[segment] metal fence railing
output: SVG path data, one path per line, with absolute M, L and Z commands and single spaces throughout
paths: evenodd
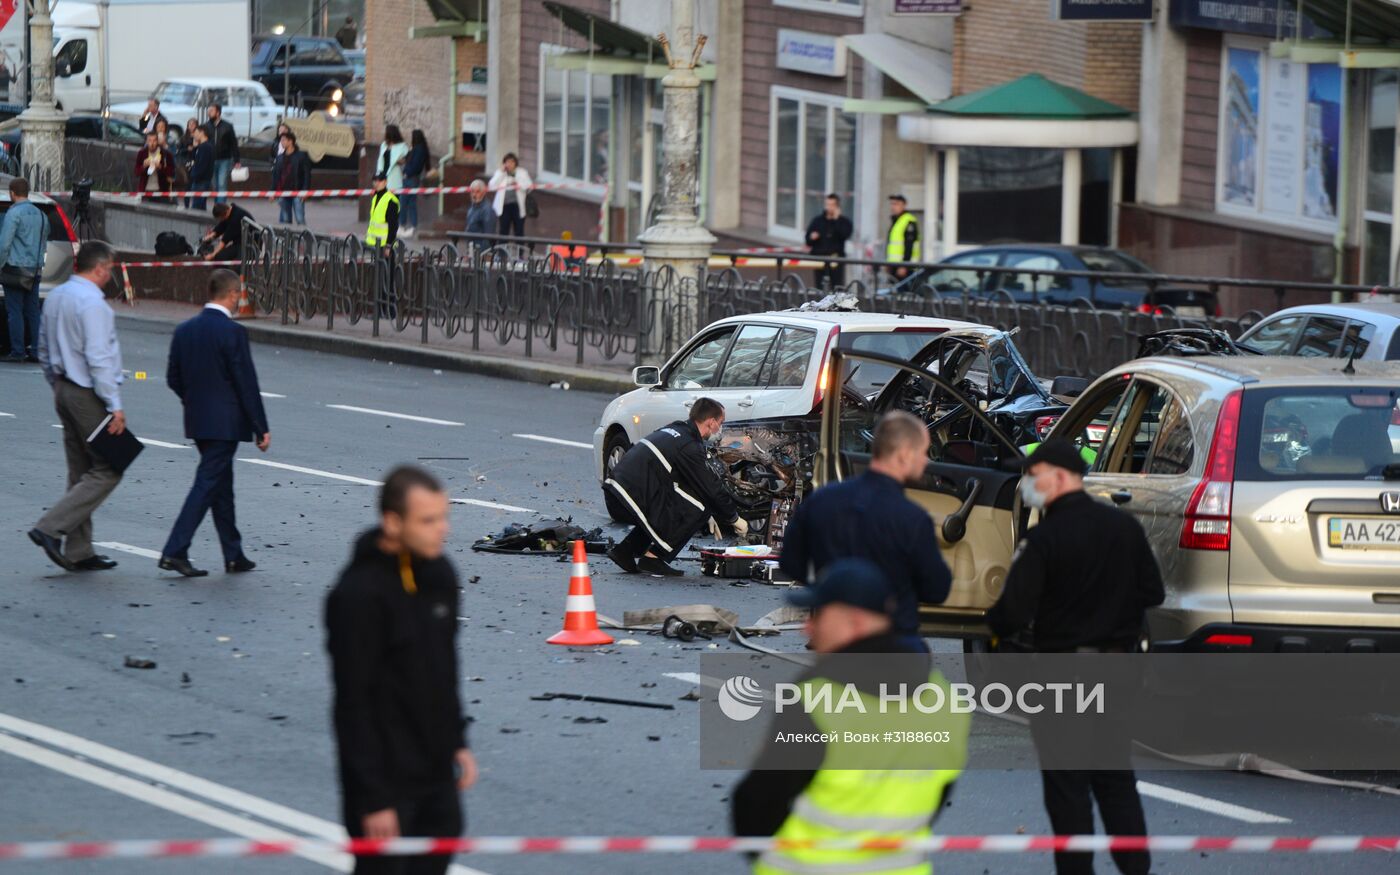
M 251 296 L 262 313 L 279 314 L 284 322 L 324 320 L 326 330 L 369 320 L 374 335 L 392 332 L 426 342 L 466 335 L 473 350 L 494 349 L 528 356 L 569 356 L 578 364 L 639 363 L 669 356 L 706 324 L 726 316 L 795 308 L 833 293 L 830 288 L 808 286 L 804 274 L 787 269 L 779 276 L 747 277 L 736 267 L 723 265 L 723 253 L 695 277 L 684 277 L 669 268 L 648 271 L 634 256 L 612 259 L 625 245 L 527 238 L 502 241 L 453 233 L 454 244 L 410 251 L 401 242 L 387 255 L 352 237 L 330 238 L 302 230 L 248 226 L 244 230 L 244 275 Z M 976 280 L 951 289 L 926 282 L 896 288 L 874 276 L 852 280 L 835 291 L 850 296 L 861 311 L 961 320 L 1017 331 L 1017 345 L 1038 374 L 1093 377 L 1134 356 L 1142 336 L 1171 328 L 1211 327 L 1236 336 L 1268 313 L 1287 290 L 1362 292 L 1371 289 L 1221 278 L 1153 276 L 1148 281 L 1161 288 L 1190 286 L 1215 292 L 1225 288 L 1246 289 L 1259 305 L 1232 319 L 1205 313 L 1182 314 L 1169 305 L 1107 309 L 1086 298 L 1056 303 L 1034 291 L 1086 278 L 1096 283 L 1144 279 L 1141 275 L 1024 270 L 1032 285 L 1030 299 L 1020 290 L 986 288 L 995 268 L 964 268 Z M 872 272 L 888 265 L 849 258 L 846 263 Z M 748 259 L 745 270 L 752 272 L 755 260 L 748 254 L 730 253 Z

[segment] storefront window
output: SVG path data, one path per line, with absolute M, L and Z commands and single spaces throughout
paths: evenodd
M 959 149 L 958 183 L 959 243 L 989 243 L 1008 240 L 1035 242 L 1060 240 L 1061 188 L 1064 154 L 1060 149 L 993 147 L 964 147 Z
M 1400 106 L 1400 77 L 1395 70 L 1376 70 L 1371 73 L 1367 115 L 1364 260 L 1363 267 L 1363 282 L 1370 284 L 1390 284 L 1392 279 L 1390 257 L 1393 222 L 1392 203 L 1395 181 L 1395 145 L 1397 110 Z
M 1270 56 L 1261 41 L 1227 38 L 1222 59 L 1218 189 L 1217 202 L 1221 211 L 1324 231 L 1336 228 L 1340 158 L 1342 72 L 1336 64 L 1305 64 Z
M 856 159 L 856 116 L 841 111 L 839 98 L 775 88 L 773 98 L 773 141 L 770 146 L 770 231 L 776 235 L 800 236 L 809 220 L 821 212 L 825 195 L 835 192 L 841 199 L 843 213 L 853 217 L 858 215 L 854 186 Z
M 557 69 L 550 64 L 550 56 L 558 50 L 547 46 L 544 50 L 541 96 L 541 171 L 579 181 L 607 182 L 612 99 L 612 76 L 594 75 L 578 70 Z

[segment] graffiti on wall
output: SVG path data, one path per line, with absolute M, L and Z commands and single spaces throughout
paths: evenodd
M 383 121 L 385 125 L 392 124 L 399 126 L 406 140 L 413 129 L 422 129 L 431 144 L 441 144 L 449 139 L 448 129 L 445 125 L 445 113 L 435 106 L 434 101 L 424 96 L 414 87 L 386 89 L 384 93 Z

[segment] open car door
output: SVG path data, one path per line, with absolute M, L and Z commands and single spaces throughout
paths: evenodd
M 952 571 L 952 589 L 943 605 L 921 604 L 921 633 L 927 636 L 975 638 L 988 636 L 984 615 L 1000 594 L 1020 532 L 1022 515 L 1017 489 L 1022 452 L 979 406 L 942 377 L 893 358 L 875 354 L 832 349 L 831 371 L 843 374 L 867 361 L 894 371 L 882 392 L 870 403 L 848 393 L 828 392 L 823 401 L 820 443 L 815 468 L 818 485 L 860 475 L 869 465 L 875 424 L 886 412 L 902 409 L 925 421 L 931 435 L 930 457 L 921 481 L 906 488 L 906 495 L 933 515 L 943 556 Z

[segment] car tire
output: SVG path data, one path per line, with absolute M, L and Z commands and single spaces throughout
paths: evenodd
M 615 428 L 606 437 L 603 449 L 603 475 L 605 479 L 611 477 L 613 469 L 622 456 L 631 448 L 631 444 L 625 432 L 619 428 Z M 616 522 L 627 524 L 630 520 L 620 519 L 610 513 L 610 517 Z

